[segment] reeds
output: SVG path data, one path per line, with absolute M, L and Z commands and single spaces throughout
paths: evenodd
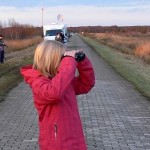
M 140 34 L 142 35 L 125 35 L 127 34 L 121 35 L 121 34 L 119 35 L 107 33 L 90 33 L 92 34 L 88 34 L 85 36 L 91 37 L 95 39 L 99 42 L 100 42 L 105 45 L 109 46 L 126 54 L 129 54 L 134 55 L 140 58 L 146 62 L 146 63 L 150 64 L 150 36 L 144 35 Z
M 14 40 L 6 40 L 5 42 L 8 47 L 6 47 L 6 53 L 8 53 L 21 50 L 25 48 L 27 48 L 36 44 L 40 43 L 41 40 L 42 42 L 42 37 L 38 36 L 33 38 L 28 39 Z
M 135 50 L 135 55 L 141 58 L 149 64 L 150 64 L 150 41 L 143 41 L 141 42 L 137 45 L 137 46 Z

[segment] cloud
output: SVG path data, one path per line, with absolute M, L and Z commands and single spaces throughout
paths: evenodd
M 79 26 L 98 25 L 150 25 L 150 21 L 147 17 L 150 12 L 150 6 L 146 5 L 138 6 L 140 5 L 122 6 L 114 7 L 87 6 L 77 5 L 75 6 L 72 5 L 68 6 L 59 6 L 45 7 L 44 10 L 44 24 L 49 24 L 57 21 L 56 18 L 58 14 L 62 14 L 64 17 L 64 22 L 70 26 Z M 11 18 L 14 18 L 17 22 L 25 24 L 30 24 L 36 26 L 41 26 L 42 24 L 42 12 L 41 7 L 35 7 L 29 8 L 31 7 L 21 8 L 20 9 L 13 7 L 0 7 L 1 21 L 5 20 L 6 21 Z

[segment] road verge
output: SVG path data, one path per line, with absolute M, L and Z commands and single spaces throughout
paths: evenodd
M 104 45 L 91 39 L 87 37 L 82 37 L 83 40 L 90 46 L 104 59 L 122 76 L 127 80 L 132 83 L 137 90 L 144 96 L 148 98 L 150 101 L 150 65 L 149 65 L 145 63 L 141 60 L 131 55 L 124 54 L 114 49 Z

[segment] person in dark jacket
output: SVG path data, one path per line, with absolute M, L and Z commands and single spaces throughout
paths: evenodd
M 0 62 L 3 63 L 4 61 L 4 48 L 6 45 L 3 41 L 3 37 L 4 36 L 0 35 Z
M 65 38 L 63 31 L 62 33 L 61 31 L 60 35 L 62 39 L 62 43 L 64 44 Z
M 64 32 L 60 32 L 59 34 L 58 32 L 55 38 L 55 40 L 60 42 L 64 44 L 65 42 L 65 37 L 63 33 Z
M 57 41 L 62 42 L 62 38 L 60 34 L 61 33 L 57 33 L 56 38 L 55 36 L 55 41 Z
M 91 90 L 95 83 L 95 77 L 93 68 L 91 63 L 87 56 L 83 57 L 78 62 L 75 58 L 76 50 L 70 51 L 66 51 L 66 47 L 61 42 L 55 41 L 46 40 L 39 44 L 35 51 L 34 57 L 34 61 L 33 65 L 25 66 L 21 68 L 21 73 L 23 76 L 25 81 L 31 88 L 33 93 L 34 103 L 38 113 L 39 119 L 39 142 L 40 150 L 87 150 L 87 148 L 84 136 L 77 103 L 76 95 L 88 93 Z M 79 74 L 75 76 L 76 69 L 78 70 Z

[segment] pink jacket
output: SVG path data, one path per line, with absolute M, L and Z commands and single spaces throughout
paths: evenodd
M 32 90 L 34 99 L 34 103 L 39 115 L 39 140 L 40 150 L 87 150 L 84 137 L 80 118 L 77 104 L 76 95 L 88 93 L 95 84 L 95 78 L 93 69 L 91 64 L 87 57 L 82 61 L 78 63 L 74 58 L 70 57 L 66 57 L 62 59 L 57 74 L 53 79 L 42 76 L 40 72 L 34 69 L 33 70 L 31 65 L 21 68 L 21 73 L 26 81 L 30 86 Z M 80 74 L 76 77 L 75 76 L 76 67 Z

